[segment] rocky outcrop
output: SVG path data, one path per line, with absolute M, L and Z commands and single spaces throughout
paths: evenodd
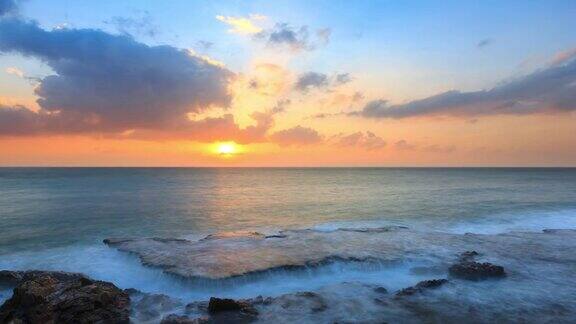
M 449 282 L 448 281 L 447 279 L 434 279 L 432 280 L 428 280 L 422 281 L 417 284 L 414 286 L 403 289 L 397 292 L 396 295 L 397 297 L 414 295 L 414 294 L 423 292 L 424 291 L 428 289 L 438 288 L 439 287 Z
M 449 269 L 449 273 L 451 277 L 462 279 L 476 281 L 494 278 L 502 278 L 506 276 L 505 269 L 501 266 L 490 263 L 480 263 L 475 261 L 475 257 L 479 255 L 476 251 L 466 251 L 460 255 L 459 262 L 453 265 Z
M 15 287 L 22 282 L 31 280 L 37 277 L 42 276 L 48 275 L 60 281 L 64 281 L 75 280 L 82 278 L 88 278 L 84 275 L 79 273 L 73 273 L 57 271 L 42 271 L 34 270 L 26 271 L 22 271 L 0 270 L 0 286 L 11 287 Z
M 211 297 L 208 306 L 208 313 L 211 315 L 210 322 L 223 323 L 248 323 L 257 319 L 258 311 L 254 308 L 250 302 L 230 299 L 224 299 Z
M 43 272 L 26 272 L 11 276 L 17 284 L 12 297 L 0 307 L 0 323 L 7 323 L 129 323 L 129 314 L 130 300 L 128 294 L 110 283 L 101 281 L 95 281 L 80 275 L 74 274 Z

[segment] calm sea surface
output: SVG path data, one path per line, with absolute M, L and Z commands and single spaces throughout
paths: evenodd
M 85 243 L 96 243 L 107 237 L 130 236 L 174 236 L 247 229 L 279 229 L 337 225 L 352 223 L 359 226 L 372 223 L 399 224 L 416 227 L 423 226 L 440 230 L 495 230 L 507 226 L 518 227 L 566 225 L 576 224 L 576 169 L 401 169 L 379 168 L 268 169 L 140 168 L 2 168 L 0 172 L 0 254 L 26 250 L 36 250 Z

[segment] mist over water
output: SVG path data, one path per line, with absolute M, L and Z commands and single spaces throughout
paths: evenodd
M 213 232 L 249 230 L 271 233 L 286 229 L 312 229 L 320 231 L 333 231 L 339 228 L 373 228 L 390 225 L 402 225 L 418 231 L 495 234 L 513 231 L 539 231 L 546 228 L 576 228 L 576 169 L 242 169 L 149 169 L 143 168 L 79 169 L 9 168 L 0 170 L 0 227 L 4 231 L 0 237 L 0 269 L 35 269 L 83 272 L 97 279 L 111 281 L 123 288 L 135 288 L 148 292 L 165 293 L 187 300 L 203 300 L 215 294 L 232 297 L 275 296 L 289 292 L 318 289 L 327 285 L 344 282 L 379 283 L 386 277 L 386 288 L 394 290 L 411 285 L 431 275 L 414 272 L 414 268 L 427 265 L 428 260 L 406 260 L 394 264 L 336 263 L 317 268 L 292 272 L 280 271 L 219 282 L 187 282 L 154 268 L 142 266 L 137 257 L 105 246 L 101 240 L 111 237 L 182 237 L 195 240 Z M 0 298 L 6 298 L 8 293 L 4 292 Z

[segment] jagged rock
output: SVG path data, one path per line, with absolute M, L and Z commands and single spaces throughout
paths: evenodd
M 503 267 L 489 263 L 480 263 L 475 261 L 475 257 L 479 255 L 479 253 L 475 251 L 465 251 L 459 255 L 459 262 L 453 265 L 449 268 L 449 272 L 452 277 L 463 279 L 476 281 L 491 278 L 498 278 L 503 277 L 506 275 Z
M 73 274 L 42 272 L 21 273 L 22 277 L 13 292 L 13 296 L 0 307 L 0 323 L 128 323 L 130 300 L 127 294 L 109 282 L 97 281 Z
M 208 307 L 208 311 L 211 316 L 210 318 L 210 322 L 215 323 L 248 323 L 254 321 L 259 313 L 249 302 L 230 299 L 223 299 L 212 297 L 211 296 Z
M 501 266 L 495 265 L 490 263 L 468 262 L 461 262 L 451 266 L 449 269 L 449 272 L 452 277 L 468 280 L 476 281 L 481 280 L 492 278 L 501 278 L 506 276 L 505 269 Z
M 0 286 L 14 287 L 24 281 L 30 280 L 39 276 L 49 275 L 61 281 L 76 280 L 82 278 L 88 278 L 84 275 L 79 273 L 73 273 L 58 271 L 44 271 L 36 270 L 24 271 L 20 271 L 2 270 L 0 273 Z
M 449 282 L 448 281 L 447 279 L 434 279 L 432 280 L 427 280 L 419 282 L 417 285 L 403 289 L 397 292 L 395 295 L 399 297 L 404 296 L 409 296 L 418 293 L 425 291 L 423 290 L 437 288 Z

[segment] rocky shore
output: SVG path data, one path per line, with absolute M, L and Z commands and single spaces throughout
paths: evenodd
M 576 230 L 548 230 L 538 233 L 519 232 L 495 235 L 428 233 L 395 227 L 375 229 L 342 229 L 330 232 L 308 230 L 283 232 L 268 236 L 257 233 L 242 233 L 214 235 L 198 241 L 153 238 L 137 239 L 108 239 L 104 242 L 112 247 L 138 255 L 145 265 L 160 268 L 187 281 L 202 280 L 223 282 L 240 277 L 257 277 L 263 273 L 320 268 L 333 263 L 390 263 L 408 259 L 423 259 L 425 265 L 411 269 L 414 273 L 424 274 L 428 279 L 397 290 L 387 289 L 387 277 L 382 277 L 377 283 L 341 282 L 326 285 L 318 289 L 283 294 L 278 296 L 255 296 L 245 299 L 233 299 L 217 295 L 208 300 L 188 301 L 161 294 L 153 294 L 131 289 L 121 289 L 111 283 L 92 279 L 82 274 L 44 271 L 0 271 L 0 286 L 13 288 L 13 295 L 0 308 L 0 323 L 319 323 L 367 323 L 400 322 L 404 323 L 441 322 L 487 323 L 491 322 L 568 323 L 576 320 L 576 278 L 576 256 L 571 252 L 576 244 Z

